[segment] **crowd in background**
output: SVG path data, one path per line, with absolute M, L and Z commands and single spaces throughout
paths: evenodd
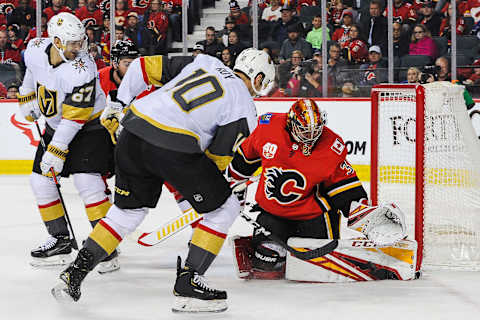
M 269 95 L 279 97 L 298 96 L 322 97 L 322 49 L 323 27 L 326 27 L 327 45 L 328 96 L 333 97 L 369 96 L 370 88 L 376 84 L 388 81 L 387 66 L 387 12 L 385 0 L 328 0 L 327 25 L 322 25 L 320 1 L 310 0 L 258 0 L 258 34 L 260 47 L 268 52 L 278 66 L 278 78 Z M 480 0 L 456 0 L 456 27 L 450 26 L 451 5 L 449 0 L 393 0 L 393 38 L 395 73 L 395 82 L 423 83 L 439 80 L 450 80 L 450 40 L 452 30 L 457 34 L 457 78 L 476 96 L 480 95 L 480 21 Z M 182 39 L 181 13 L 182 0 L 116 0 L 114 39 L 131 39 L 143 55 L 166 54 L 172 51 L 171 43 Z M 13 97 L 21 79 L 22 53 L 28 41 L 36 36 L 35 21 L 35 0 L 0 0 L 0 67 L 17 66 L 19 70 L 9 82 L 0 76 L 0 97 Z M 74 13 L 86 26 L 90 53 L 95 59 L 99 69 L 109 64 L 110 25 L 109 0 L 48 0 L 43 2 L 44 8 L 41 19 L 41 36 L 48 36 L 46 24 L 53 15 L 65 11 Z M 229 2 L 230 13 L 226 13 L 224 28 L 220 30 L 210 27 L 206 28 L 204 40 L 196 43 L 192 49 L 192 54 L 204 53 L 219 57 L 227 66 L 232 67 L 238 54 L 253 43 L 251 2 L 242 9 L 237 1 L 233 0 Z M 193 30 L 191 25 L 200 23 L 189 16 L 189 34 Z M 212 5 L 213 0 L 203 0 L 200 5 Z

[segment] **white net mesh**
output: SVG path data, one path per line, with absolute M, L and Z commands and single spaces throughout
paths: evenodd
M 445 82 L 438 82 L 425 85 L 425 126 L 423 134 L 425 140 L 424 147 L 425 158 L 424 167 L 424 194 L 415 196 L 415 174 L 416 92 L 414 88 L 408 89 L 379 88 L 378 105 L 378 203 L 395 201 L 405 213 L 410 237 L 414 237 L 415 211 L 415 203 L 423 195 L 424 209 L 417 211 L 417 220 L 423 217 L 424 225 L 423 239 L 424 243 L 423 267 L 437 267 L 460 268 L 476 270 L 480 268 L 480 143 L 474 132 L 466 110 L 463 94 L 463 87 Z

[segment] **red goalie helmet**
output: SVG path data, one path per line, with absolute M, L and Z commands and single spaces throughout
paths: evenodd
M 287 128 L 295 141 L 303 145 L 303 153 L 307 156 L 311 154 L 311 151 L 316 142 L 321 135 L 323 128 L 327 121 L 326 114 L 324 111 L 320 110 L 314 100 L 310 99 L 300 99 L 293 104 L 288 113 L 287 122 Z

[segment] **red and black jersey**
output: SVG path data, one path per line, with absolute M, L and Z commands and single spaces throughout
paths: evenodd
M 348 48 L 348 60 L 357 63 L 364 62 L 368 60 L 368 44 L 364 41 L 360 39 L 354 39 L 347 42 L 349 43 L 345 46 Z
M 58 14 L 62 12 L 65 12 L 72 13 L 72 11 L 69 7 L 65 6 L 64 6 L 59 9 L 59 10 L 56 11 L 52 8 L 54 7 L 48 7 L 42 11 L 47 15 L 47 21 L 49 21 L 53 16 Z
M 13 49 L 24 50 L 26 47 L 24 42 L 23 39 L 18 38 L 14 41 L 9 41 Z
M 144 15 L 145 12 L 148 8 L 150 4 L 151 0 L 128 0 L 128 7 L 131 11 L 135 11 L 136 12 L 140 15 Z
M 6 21 L 6 16 L 12 13 L 13 10 L 18 7 L 19 0 L 0 0 L 0 16 L 4 16 L 3 17 Z
M 122 26 L 126 26 L 127 22 L 127 16 L 130 11 L 129 10 L 125 10 L 119 11 L 120 10 L 115 10 L 115 24 L 118 25 Z
M 81 21 L 85 27 L 87 27 L 91 25 L 103 25 L 103 17 L 102 13 L 100 9 L 97 9 L 93 12 L 88 10 L 86 6 L 85 6 L 76 10 L 75 14 Z
M 8 44 L 8 47 L 4 50 L 0 50 L 0 64 L 5 64 L 20 63 L 21 59 L 20 50 L 18 50 L 12 49 Z
M 329 128 L 325 127 L 310 156 L 305 156 L 302 152 L 300 146 L 292 140 L 286 128 L 287 113 L 269 113 L 261 116 L 257 127 L 249 137 L 238 148 L 228 169 L 232 177 L 239 179 L 249 177 L 261 164 L 263 168 L 255 198 L 256 202 L 265 210 L 274 215 L 293 220 L 306 220 L 315 218 L 328 211 L 350 206 L 351 201 L 366 197 L 366 193 L 357 177 L 356 173 L 346 159 L 347 151 L 343 140 Z
M 439 36 L 446 36 L 450 37 L 451 28 L 450 23 L 450 17 L 447 17 L 443 19 L 442 20 L 439 31 Z M 456 19 L 456 34 L 459 35 L 463 35 L 466 29 L 465 24 L 465 20 L 462 18 L 464 17 L 460 17 Z
M 162 34 L 160 35 L 166 36 L 167 31 L 168 27 L 168 18 L 166 14 L 162 11 L 158 11 L 160 12 L 152 12 L 149 16 L 149 18 L 147 22 L 147 28 L 153 31 L 158 35 Z
M 112 66 L 108 66 L 99 70 L 99 79 L 100 85 L 102 89 L 105 94 L 105 96 L 108 96 L 111 91 L 115 91 L 119 88 L 118 87 L 113 78 L 113 75 L 114 69 Z
M 36 29 L 34 26 L 29 32 L 26 38 L 25 39 L 24 44 L 27 45 L 30 40 L 35 38 L 37 37 L 36 33 Z M 45 28 L 44 32 L 43 30 L 40 37 L 43 38 L 48 38 L 48 32 Z
M 393 8 L 393 12 L 392 14 L 394 22 L 398 22 L 402 24 L 405 23 L 411 22 L 415 22 L 416 21 L 418 17 L 416 8 L 412 4 L 407 2 L 403 2 L 397 9 L 394 4 Z M 384 12 L 384 16 L 388 16 L 388 8 L 386 8 Z
M 349 32 L 352 26 L 348 26 L 342 25 L 343 26 L 337 29 L 336 29 L 332 36 L 332 40 L 335 41 L 339 43 L 342 49 L 347 48 L 349 40 L 351 39 L 349 35 Z

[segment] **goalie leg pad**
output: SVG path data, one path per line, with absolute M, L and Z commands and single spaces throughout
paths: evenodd
M 309 260 L 301 260 L 291 255 L 287 255 L 286 270 L 286 279 L 296 281 L 319 282 L 346 282 L 380 280 L 388 279 L 393 280 L 411 280 L 416 278 L 415 273 L 417 242 L 409 240 L 401 240 L 391 247 L 378 247 L 370 240 L 363 238 L 361 239 L 345 239 L 339 240 L 339 246 L 332 252 L 322 257 Z M 325 245 L 329 239 L 290 238 L 288 244 L 297 249 L 305 248 L 312 249 Z
M 234 263 L 238 277 L 242 279 L 261 279 L 270 280 L 283 279 L 285 275 L 285 262 L 286 250 L 276 244 L 271 242 L 265 245 L 268 246 L 279 247 L 280 253 L 266 247 L 262 247 L 260 255 L 262 255 L 263 259 L 259 257 L 255 258 L 257 250 L 254 249 L 252 245 L 252 236 L 245 237 L 235 236 L 230 238 L 231 246 L 233 250 Z M 259 264 L 263 264 L 266 268 L 262 269 Z M 265 260 L 269 260 L 266 264 Z M 258 260 L 255 263 L 254 260 Z M 254 262 L 256 265 L 254 268 Z

